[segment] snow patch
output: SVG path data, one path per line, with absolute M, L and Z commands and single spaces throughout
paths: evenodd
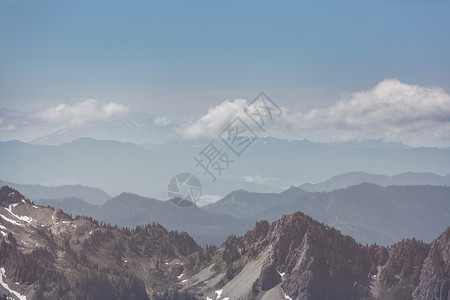
M 6 230 L 6 227 L 0 224 L 0 229 L 2 229 Z
M 285 273 L 286 272 L 281 273 L 277 271 L 280 276 L 283 277 L 284 277 Z
M 187 282 L 187 279 L 185 279 L 180 282 L 183 283 Z
M 178 276 L 177 275 L 178 280 L 179 278 L 180 280 L 183 275 L 183 273 Z
M 292 300 L 292 298 L 286 294 L 284 294 L 285 299 L 290 300 Z
M 5 270 L 3 267 L 1 268 L 0 269 L 1 274 L 0 279 L 0 285 L 7 290 L 12 294 L 18 298 L 20 300 L 26 300 L 27 298 L 19 293 L 9 288 L 8 284 L 2 280 L 4 276 L 6 280 Z
M 216 299 L 220 299 L 221 295 L 223 291 L 223 288 L 222 290 L 218 290 L 214 292 L 217 294 L 217 295 Z
M 16 214 L 16 217 L 20 220 L 25 222 L 30 223 L 32 222 L 32 218 L 27 216 L 17 216 Z
M 22 225 L 13 220 L 4 216 L 5 215 L 0 215 L 3 220 L 4 218 L 4 220 L 9 222 L 15 225 L 20 226 Z
M 8 208 L 5 208 L 9 213 L 17 219 L 25 222 L 30 223 L 32 220 L 32 218 L 27 216 L 19 216 L 15 214 L 12 212 L 12 208 L 18 205 L 18 203 L 14 203 L 16 204 L 10 204 Z
M 1 231 L 1 233 L 3 236 L 7 236 L 7 234 L 5 232 Z

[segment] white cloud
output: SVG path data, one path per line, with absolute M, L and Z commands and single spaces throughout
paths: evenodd
M 234 118 L 243 114 L 243 110 L 247 105 L 247 100 L 243 99 L 236 99 L 233 101 L 226 100 L 221 104 L 209 109 L 207 113 L 198 119 L 186 125 L 181 131 L 182 136 L 187 139 L 210 138 L 218 137 L 217 136 Z
M 260 175 L 255 175 L 257 176 L 245 176 L 241 177 L 242 180 L 246 182 L 258 184 L 264 184 L 270 181 L 274 181 L 278 180 L 276 178 L 268 177 L 264 177 Z
M 446 147 L 450 146 L 450 95 L 440 88 L 405 84 L 396 79 L 386 79 L 371 89 L 345 95 L 341 100 L 327 107 L 312 109 L 306 112 L 290 111 L 282 106 L 283 116 L 275 118 L 265 133 L 257 132 L 261 135 L 292 139 L 306 138 L 317 141 L 329 142 L 371 138 L 380 139 L 388 141 L 400 141 L 413 146 L 433 146 Z M 247 101 L 243 99 L 237 99 L 233 101 L 228 100 L 212 108 L 200 118 L 189 123 L 181 132 L 184 138 L 190 139 L 205 138 L 215 138 L 229 124 L 234 117 L 242 115 L 243 108 L 247 106 Z
M 79 128 L 91 122 L 103 122 L 125 118 L 129 116 L 129 109 L 122 105 L 113 102 L 105 103 L 92 99 L 82 101 L 73 103 L 62 103 L 32 112 L 24 112 L 16 111 L 5 108 L 0 109 L 0 119 L 3 119 L 0 123 L 0 140 L 5 141 L 14 139 L 18 139 L 24 141 L 31 141 L 36 139 L 56 132 L 64 128 Z
M 92 121 L 103 121 L 115 118 L 125 117 L 129 111 L 128 107 L 112 102 L 106 103 L 102 103 L 94 99 L 88 99 L 81 102 L 70 104 L 62 103 L 30 114 L 29 118 L 37 122 L 46 123 L 66 124 L 68 126 L 73 126 L 78 127 Z
M 158 117 L 156 117 L 154 122 L 156 125 L 165 126 L 166 126 L 172 123 L 172 120 L 170 118 L 162 116 Z
M 365 91 L 350 94 L 344 99 L 328 107 L 312 110 L 306 113 L 299 112 L 291 114 L 287 114 L 284 120 L 286 122 L 285 126 L 303 132 L 304 136 L 321 140 L 342 140 L 372 138 L 377 138 L 392 141 L 402 141 L 411 145 L 435 145 L 446 146 L 446 141 L 442 139 L 449 133 L 448 128 L 450 124 L 450 95 L 440 88 L 430 88 L 402 83 L 396 79 L 389 79 L 381 82 L 372 89 Z
M 252 129 L 260 136 L 271 136 L 280 138 L 295 139 L 307 138 L 314 141 L 330 142 L 368 139 L 379 139 L 389 141 L 399 141 L 412 146 L 427 146 L 450 147 L 450 95 L 440 88 L 419 86 L 403 83 L 396 79 L 386 79 L 370 89 L 345 95 L 338 101 L 326 107 L 314 108 L 305 111 L 289 110 L 283 107 L 283 99 L 272 99 L 281 107 L 283 114 L 273 119 L 266 127 L 266 131 L 257 131 L 253 125 Z M 5 108 L 0 109 L 0 140 L 20 139 L 29 141 L 67 127 L 81 127 L 92 122 L 100 122 L 124 118 L 129 119 L 133 116 L 127 107 L 113 102 L 105 103 L 91 99 L 73 103 L 63 103 L 30 113 L 12 111 Z M 216 138 L 238 115 L 251 127 L 252 123 L 243 111 L 249 104 L 247 100 L 239 98 L 234 100 L 227 100 L 216 106 L 210 108 L 206 113 L 183 124 L 183 116 L 172 119 L 163 116 L 148 119 L 166 133 L 171 132 L 185 139 Z
M 351 94 L 349 98 L 338 102 L 332 106 L 321 109 L 314 109 L 305 114 L 294 114 L 291 121 L 298 127 L 308 129 L 314 129 L 328 127 L 332 126 L 337 128 L 352 129 L 370 128 L 374 126 L 399 131 L 411 131 L 420 130 L 424 125 L 428 125 L 434 123 L 450 122 L 450 96 L 441 89 L 437 88 L 428 88 L 415 85 L 410 85 L 402 83 L 396 79 L 389 79 L 381 82 L 374 88 L 370 90 Z

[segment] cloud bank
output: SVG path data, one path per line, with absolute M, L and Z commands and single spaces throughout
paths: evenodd
M 339 101 L 332 106 L 320 109 L 314 109 L 308 112 L 288 114 L 286 118 L 287 127 L 304 132 L 306 136 L 312 137 L 316 136 L 332 140 L 342 140 L 372 138 L 382 139 L 390 141 L 401 141 L 412 146 L 449 146 L 450 136 L 450 95 L 440 88 L 431 88 L 405 84 L 396 79 L 389 79 L 381 82 L 372 89 L 347 95 L 344 99 Z
M 23 112 L 10 110 L 6 108 L 0 109 L 0 140 L 5 141 L 15 139 L 26 141 L 31 141 L 49 134 L 57 132 L 64 128 L 77 128 L 97 122 L 105 122 L 122 119 L 128 116 L 129 112 L 128 107 L 112 102 L 104 103 L 94 99 L 88 99 L 83 101 L 72 103 L 62 103 L 32 112 Z
M 94 99 L 88 99 L 84 101 L 71 104 L 62 103 L 30 114 L 30 119 L 37 122 L 48 123 L 67 124 L 65 125 L 78 127 L 90 122 L 97 121 L 104 121 L 116 118 L 120 118 L 126 116 L 130 110 L 127 107 L 113 102 L 105 103 L 101 103 Z
M 342 95 L 338 101 L 326 107 L 314 108 L 307 111 L 291 110 L 285 107 L 290 103 L 283 103 L 282 99 L 273 99 L 283 111 L 282 115 L 272 120 L 265 131 L 257 131 L 257 135 L 291 139 L 301 139 L 306 138 L 314 141 L 327 142 L 372 139 L 399 142 L 414 146 L 450 147 L 450 95 L 439 87 L 426 87 L 404 83 L 396 79 L 385 79 L 371 89 Z M 30 113 L 12 111 L 5 108 L 0 109 L 0 141 L 19 139 L 25 141 L 30 141 L 65 128 L 78 128 L 101 125 L 108 130 L 114 130 L 123 123 L 116 122 L 116 127 L 109 126 L 115 121 L 126 121 L 127 126 L 119 128 L 124 131 L 124 136 L 133 136 L 137 131 L 144 132 L 136 123 L 136 116 L 126 106 L 112 102 L 102 102 L 92 99 L 72 103 L 63 103 Z M 146 135 L 155 134 L 150 142 L 155 142 L 155 137 L 168 136 L 194 140 L 216 138 L 237 116 L 246 122 L 250 122 L 244 111 L 251 101 L 239 98 L 234 100 L 227 100 L 211 108 L 204 114 L 186 121 L 187 116 L 162 116 L 154 117 L 141 113 L 143 118 L 150 121 Z M 258 178 L 247 178 L 258 182 Z M 139 139 L 146 142 L 146 136 Z M 127 125 L 136 130 L 128 129 Z
M 383 81 L 371 90 L 351 94 L 348 99 L 342 100 L 332 106 L 322 109 L 315 109 L 305 114 L 300 113 L 292 115 L 291 122 L 297 127 L 307 129 L 313 129 L 331 127 L 346 129 L 366 129 L 374 126 L 391 130 L 406 132 L 412 132 L 420 130 L 428 125 L 450 122 L 450 96 L 441 89 L 437 88 L 428 88 L 405 84 L 396 79 L 390 79 Z
M 325 108 L 315 109 L 306 112 L 290 111 L 283 107 L 283 115 L 273 123 L 265 135 L 291 139 L 297 139 L 306 138 L 317 141 L 329 142 L 371 138 L 380 139 L 388 141 L 400 141 L 413 146 L 437 146 L 446 147 L 450 146 L 450 95 L 440 88 L 434 87 L 425 87 L 403 83 L 396 79 L 386 79 L 371 89 L 342 96 L 341 100 Z M 232 102 L 228 100 L 211 109 L 204 115 L 187 125 L 182 132 L 184 138 L 192 139 L 210 137 L 216 137 L 235 116 L 242 116 L 242 110 L 248 102 L 243 99 L 238 99 Z
M 264 177 L 258 174 L 259 175 L 252 176 L 250 175 L 241 177 L 242 180 L 246 182 L 258 184 L 264 184 L 271 181 L 277 181 L 277 179 L 272 177 Z

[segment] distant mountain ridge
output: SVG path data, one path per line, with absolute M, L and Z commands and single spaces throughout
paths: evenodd
M 330 192 L 306 192 L 297 187 L 293 187 L 281 193 L 256 193 L 239 190 L 229 194 L 221 200 L 203 207 L 180 208 L 167 201 L 162 201 L 127 193 L 123 193 L 107 201 L 101 206 L 94 206 L 80 200 L 69 198 L 57 200 L 39 200 L 39 204 L 60 208 L 73 215 L 86 215 L 108 223 L 131 227 L 156 221 L 171 230 L 182 230 L 187 232 L 201 244 L 220 244 L 230 234 L 242 235 L 256 222 L 260 220 L 275 221 L 283 215 L 301 211 L 319 221 L 334 227 L 351 236 L 361 243 L 389 245 L 401 239 L 415 237 L 431 243 L 449 223 L 450 209 L 450 187 L 440 186 L 395 186 L 383 187 L 372 184 L 364 183 L 343 189 Z
M 444 186 L 395 186 L 383 187 L 373 184 L 364 183 L 329 192 L 306 192 L 296 186 L 278 194 L 265 194 L 242 191 L 235 191 L 218 201 L 202 208 L 207 211 L 215 213 L 228 214 L 235 217 L 249 219 L 254 221 L 263 220 L 275 221 L 283 215 L 297 211 L 301 211 L 317 220 L 340 230 L 344 233 L 352 236 L 361 243 L 389 245 L 402 238 L 409 237 L 414 237 L 430 242 L 437 237 L 440 232 L 450 224 L 450 187 Z
M 25 184 L 19 184 L 15 183 L 7 182 L 0 180 L 0 186 L 4 186 L 6 185 L 18 190 L 20 190 L 25 194 L 27 194 L 30 199 L 34 201 L 41 199 L 51 199 L 70 198 L 70 197 L 82 199 L 88 203 L 96 205 L 102 204 L 112 197 L 100 189 L 96 188 L 79 185 L 48 186 Z
M 273 138 L 259 138 L 253 142 L 239 158 L 219 139 L 190 141 L 176 141 L 158 145 L 145 144 L 141 145 L 112 141 L 83 138 L 56 146 L 37 145 L 15 141 L 0 142 L 0 178 L 8 182 L 27 183 L 46 185 L 78 184 L 97 187 L 111 195 L 115 195 L 127 191 L 160 199 L 167 198 L 167 184 L 177 173 L 186 172 L 194 174 L 201 180 L 204 194 L 211 195 L 211 199 L 224 196 L 231 191 L 241 189 L 262 192 L 280 192 L 290 186 L 308 182 L 321 182 L 337 174 L 356 171 L 374 174 L 397 174 L 406 172 L 448 174 L 450 163 L 450 149 L 430 148 L 415 148 L 396 143 L 385 143 L 381 141 L 368 141 L 340 143 L 319 143 L 306 140 L 291 141 Z M 195 159 L 210 142 L 227 153 L 233 162 L 221 174 L 214 183 L 201 167 L 196 165 Z
M 337 175 L 325 181 L 314 184 L 308 183 L 300 185 L 299 188 L 306 191 L 311 192 L 317 191 L 318 192 L 327 192 L 348 187 L 353 185 L 357 185 L 363 183 L 372 183 L 383 187 L 395 185 L 401 186 L 404 185 L 427 185 L 450 186 L 450 174 L 445 176 L 441 176 L 428 172 L 424 173 L 408 172 L 391 176 L 376 174 L 371 174 L 363 172 L 348 172 L 348 173 Z
M 154 222 L 161 224 L 170 230 L 176 230 L 188 232 L 198 242 L 203 245 L 208 244 L 220 244 L 232 233 L 242 234 L 254 224 L 252 220 L 239 219 L 233 216 L 222 214 L 207 212 L 196 206 L 184 207 L 179 207 L 168 201 L 163 201 L 150 198 L 144 197 L 129 193 L 121 193 L 121 194 L 108 200 L 102 205 L 92 205 L 80 199 L 73 198 L 53 199 L 41 199 L 36 202 L 40 205 L 46 206 L 48 205 L 60 209 L 75 216 L 78 215 L 88 216 L 103 222 L 125 227 L 133 228 L 138 225 L 143 225 Z
M 170 150 L 163 148 L 158 152 L 136 144 L 105 140 L 96 140 L 88 138 L 81 138 L 69 143 L 65 143 L 55 146 L 29 144 L 18 141 L 0 142 L 0 177 L 7 182 L 30 183 L 41 185 L 80 185 L 97 187 L 111 195 L 117 195 L 125 191 L 131 191 L 143 195 L 151 195 L 158 198 L 167 198 L 167 185 L 171 178 L 181 172 L 189 171 L 193 173 L 201 169 L 196 168 L 193 158 L 198 150 L 197 145 L 184 148 L 175 145 Z M 212 195 L 224 194 L 231 190 L 242 188 L 265 191 L 280 190 L 234 178 L 218 178 L 216 185 L 212 183 L 209 178 L 198 175 L 202 180 L 202 187 Z

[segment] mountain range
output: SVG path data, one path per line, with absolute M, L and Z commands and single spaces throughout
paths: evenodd
M 376 243 L 383 245 L 389 245 L 403 238 L 417 238 L 431 243 L 449 224 L 450 214 L 450 187 L 442 186 L 395 186 L 383 187 L 366 183 L 330 192 L 307 192 L 295 186 L 281 193 L 257 193 L 239 190 L 231 193 L 217 202 L 201 207 L 193 206 L 184 208 L 173 205 L 170 201 L 162 201 L 127 193 L 123 193 L 107 201 L 102 205 L 92 205 L 76 198 L 50 199 L 40 199 L 36 203 L 59 208 L 73 215 L 86 215 L 105 222 L 130 227 L 155 222 L 159 223 L 171 230 L 181 230 L 189 233 L 201 244 L 219 244 L 230 234 L 243 235 L 257 221 L 264 219 L 272 222 L 284 215 L 298 211 L 302 211 L 317 220 L 335 228 L 353 237 L 359 242 L 366 244 Z
M 204 199 L 219 199 L 231 191 L 240 189 L 262 192 L 280 192 L 293 185 L 298 185 L 309 182 L 321 182 L 333 176 L 350 172 L 362 172 L 374 174 L 398 174 L 406 172 L 422 173 L 427 172 L 443 175 L 449 174 L 450 156 L 450 149 L 430 148 L 414 148 L 396 143 L 386 143 L 379 141 L 370 141 L 339 143 L 318 143 L 305 140 L 291 141 L 272 138 L 258 138 L 238 157 L 219 139 L 190 141 L 186 140 L 179 140 L 161 144 L 137 144 L 81 138 L 77 140 L 58 145 L 39 145 L 13 141 L 0 143 L 0 178 L 5 181 L 26 184 L 53 185 L 78 184 L 100 188 L 110 195 L 117 195 L 125 191 L 160 199 L 167 199 L 167 184 L 177 173 L 188 172 L 198 177 L 202 183 Z M 215 183 L 194 160 L 211 142 L 229 156 L 230 164 L 218 174 Z
M 308 183 L 300 185 L 299 188 L 308 192 L 327 192 L 339 189 L 343 189 L 353 185 L 357 185 L 363 183 L 372 183 L 380 186 L 405 185 L 423 185 L 450 186 L 450 174 L 446 176 L 440 176 L 430 172 L 424 173 L 420 173 L 408 172 L 391 176 L 376 174 L 372 174 L 361 172 L 348 172 L 348 173 L 337 175 L 325 181 L 314 184 Z M 22 184 L 4 181 L 0 180 L 0 186 L 7 185 L 22 191 L 29 196 L 30 200 L 37 201 L 41 199 L 51 199 L 76 198 L 95 205 L 100 205 L 113 197 L 108 194 L 101 189 L 87 186 L 76 185 L 47 186 L 35 184 Z M 200 200 L 197 204 L 209 203 L 208 200 Z
M 112 197 L 100 189 L 86 186 L 76 185 L 48 186 L 37 185 L 27 184 L 19 184 L 0 180 L 0 186 L 4 186 L 7 185 L 15 189 L 19 190 L 28 195 L 29 199 L 33 201 L 37 201 L 40 199 L 59 199 L 64 198 L 77 197 L 91 204 L 97 205 L 102 204 Z
M 445 176 L 440 176 L 429 172 L 421 173 L 407 172 L 391 176 L 376 174 L 372 174 L 361 172 L 348 172 L 348 173 L 337 175 L 325 181 L 315 184 L 307 183 L 299 186 L 302 190 L 309 191 L 327 192 L 348 187 L 353 185 L 357 185 L 363 183 L 372 183 L 380 186 L 405 185 L 429 185 L 450 186 L 450 174 Z
M 247 229 L 251 228 L 254 222 L 251 220 L 247 220 L 224 214 L 207 212 L 197 206 L 181 207 L 175 205 L 169 201 L 163 201 L 139 196 L 135 194 L 127 193 L 123 193 L 107 201 L 102 205 L 93 205 L 76 198 L 50 199 L 41 199 L 36 202 L 41 205 L 54 207 L 62 210 L 74 216 L 79 215 L 91 217 L 105 223 L 126 227 L 133 228 L 138 225 L 143 225 L 155 222 L 161 224 L 169 230 L 177 230 L 186 231 L 195 238 L 197 242 L 203 245 L 208 244 L 220 244 L 231 234 L 243 234 Z
M 302 211 L 317 220 L 338 229 L 344 233 L 352 236 L 359 242 L 368 244 L 377 243 L 383 245 L 389 245 L 402 238 L 415 237 L 430 242 L 449 224 L 450 216 L 450 187 L 440 186 L 396 186 L 382 187 L 372 184 L 365 183 L 329 192 L 306 192 L 298 188 L 294 187 L 279 194 L 264 194 L 241 191 L 234 192 L 214 203 L 202 208 L 210 212 L 226 214 L 255 222 L 262 219 L 274 221 L 283 215 L 298 211 Z
M 159 224 L 149 224 L 130 229 L 99 223 L 92 218 L 80 217 L 73 218 L 59 210 L 33 204 L 16 190 L 5 186 L 0 189 L 0 293 L 3 299 L 113 299 L 214 299 L 219 300 L 242 299 L 298 300 L 327 299 L 372 299 L 395 300 L 450 299 L 450 226 L 430 244 L 414 239 L 404 239 L 388 247 L 376 246 L 363 246 L 350 237 L 342 235 L 338 230 L 318 222 L 300 212 L 285 215 L 271 224 L 267 221 L 260 221 L 242 236 L 230 235 L 220 247 L 211 246 L 201 247 L 187 234 L 167 230 Z

